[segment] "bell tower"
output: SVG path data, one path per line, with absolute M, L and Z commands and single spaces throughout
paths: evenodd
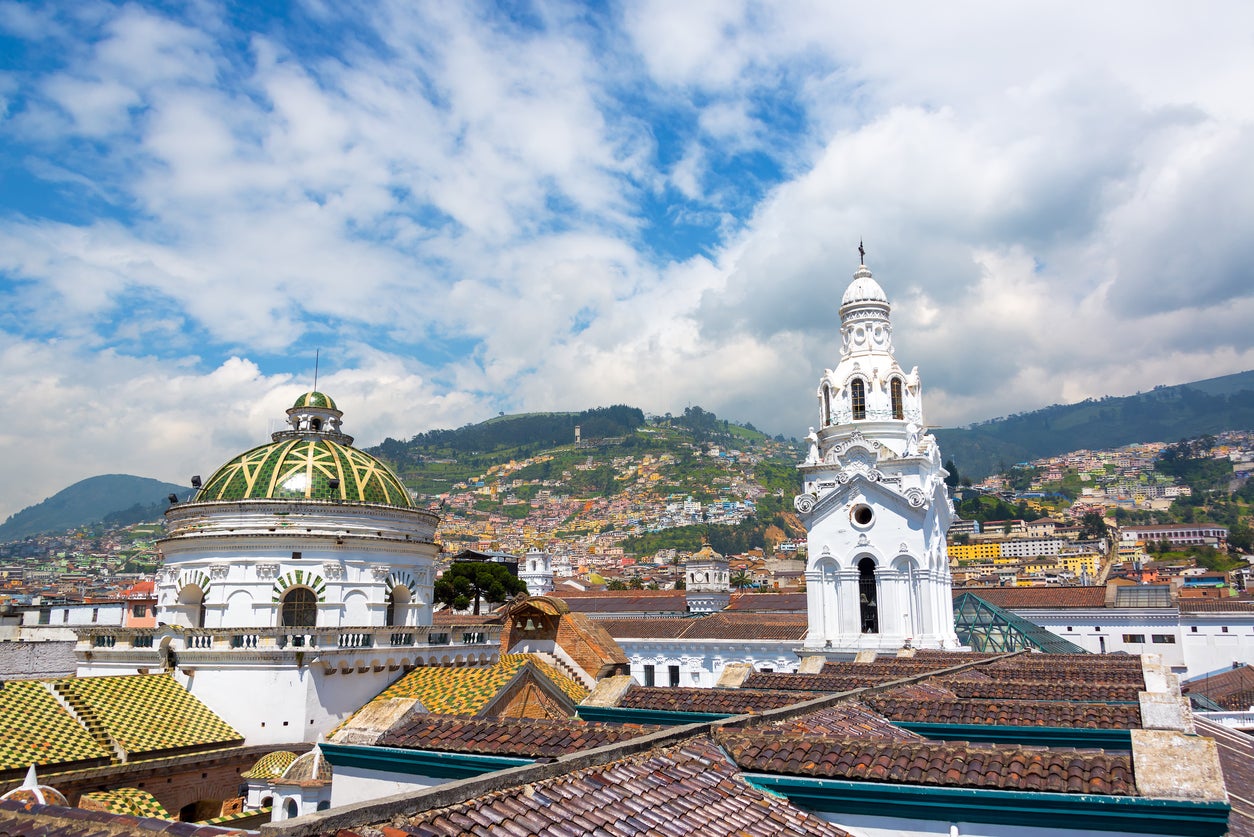
M 951 602 L 951 581 L 945 538 L 953 516 L 936 439 L 925 432 L 918 367 L 905 372 L 894 357 L 889 299 L 863 262 L 843 295 L 839 309 L 841 352 L 836 368 L 825 369 L 818 386 L 818 429 L 810 427 L 808 456 L 799 466 L 804 489 L 793 502 L 808 532 L 807 587 L 808 629 L 806 651 L 856 652 L 862 650 L 894 651 L 903 647 L 958 648 Z

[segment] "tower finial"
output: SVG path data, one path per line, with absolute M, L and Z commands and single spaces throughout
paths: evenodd
M 315 372 L 313 386 L 313 391 L 317 391 L 317 385 L 319 369 L 320 353 L 320 349 L 316 349 L 315 364 Z
M 865 266 L 865 254 L 866 252 L 861 239 L 860 240 L 859 247 L 858 249 L 860 257 L 860 266 Z

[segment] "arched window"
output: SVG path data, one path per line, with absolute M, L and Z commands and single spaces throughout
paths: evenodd
M 390 590 L 387 597 L 387 604 L 385 616 L 385 626 L 393 626 L 404 623 L 405 606 L 411 601 L 408 588 L 403 585 L 397 585 Z
M 288 799 L 284 805 L 285 818 L 289 819 L 294 818 L 298 815 L 298 807 L 295 799 Z
M 878 622 L 877 593 L 874 562 L 870 557 L 861 559 L 858 564 L 859 578 L 859 594 L 861 633 L 878 633 Z
M 321 812 L 330 808 L 331 804 L 330 800 L 322 800 L 317 803 L 316 810 Z
M 281 607 L 281 624 L 285 627 L 315 627 L 317 622 L 316 597 L 312 590 L 304 587 L 296 587 L 289 590 L 283 597 Z
M 850 399 L 852 410 L 852 418 L 855 420 L 861 420 L 866 418 L 865 384 L 861 379 L 854 379 L 850 385 Z
M 831 389 L 829 384 L 825 382 L 822 386 L 821 391 L 821 426 L 825 427 L 831 425 Z
M 904 419 L 903 393 L 902 382 L 900 378 L 893 377 L 890 385 L 892 418 L 899 420 Z

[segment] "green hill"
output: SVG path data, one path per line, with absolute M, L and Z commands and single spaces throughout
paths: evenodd
M 1132 396 L 1091 399 L 1072 405 L 1056 405 L 1035 411 L 1001 418 L 958 429 L 943 429 L 934 431 L 946 460 L 952 459 L 962 476 L 976 479 L 1003 470 L 1016 463 L 1081 449 L 1109 449 L 1132 443 L 1158 441 L 1169 442 L 1232 430 L 1254 429 L 1254 370 L 1241 373 L 1175 386 L 1161 386 Z
M 186 500 L 192 489 L 152 479 L 128 475 L 114 474 L 91 477 L 78 482 L 37 504 L 26 508 L 12 515 L 0 527 L 0 541 L 10 541 L 44 533 L 61 532 L 101 522 L 107 518 L 119 525 L 158 518 L 168 503 L 167 496 L 173 492 Z

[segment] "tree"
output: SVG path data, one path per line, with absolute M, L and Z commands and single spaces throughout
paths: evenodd
M 752 585 L 752 580 L 746 571 L 741 570 L 730 576 L 730 583 L 738 590 L 743 590 L 744 588 Z
M 1085 513 L 1081 519 L 1081 524 L 1079 536 L 1082 539 L 1089 539 L 1094 540 L 1105 539 L 1107 535 L 1107 525 L 1101 513 L 1096 511 L 1091 511 Z
M 464 609 L 473 599 L 475 615 L 479 615 L 481 600 L 485 599 L 490 603 L 504 602 L 508 597 L 526 592 L 526 585 L 509 571 L 505 565 L 491 562 L 464 561 L 453 563 L 434 585 L 434 599 L 456 610 Z
M 605 588 L 610 591 L 621 591 L 629 589 L 627 582 L 620 578 L 613 578 L 608 581 Z
M 957 468 L 952 459 L 945 462 L 944 468 L 948 473 L 944 481 L 951 489 L 960 486 L 960 475 Z

